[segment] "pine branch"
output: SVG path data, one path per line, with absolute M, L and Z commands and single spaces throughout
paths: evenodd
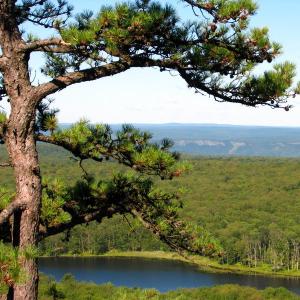
M 186 251 L 192 252 L 191 249 L 188 248 L 183 245 L 176 244 L 176 243 L 163 234 L 162 233 L 157 226 L 143 217 L 142 214 L 135 209 L 132 209 L 130 213 L 132 214 L 132 216 L 139 220 L 142 225 L 148 230 L 156 236 L 162 241 L 170 247 L 170 248 L 179 253 L 183 253 L 181 252 Z
M 51 1 L 47 0 L 23 0 L 21 4 L 16 5 L 16 13 L 18 17 L 18 23 L 21 24 L 28 21 L 34 24 L 42 26 L 46 28 L 52 28 L 57 29 L 58 24 L 62 25 L 68 20 L 71 15 L 73 8 L 66 0 L 57 0 L 56 4 Z
M 73 144 L 66 142 L 68 141 L 61 140 L 57 140 L 54 138 L 53 137 L 40 134 L 36 135 L 36 137 L 37 141 L 46 143 L 62 147 L 70 152 L 75 156 L 80 158 L 81 159 L 87 159 L 88 157 L 81 153 L 79 149 L 77 149 L 76 145 L 71 145 Z M 101 161 L 99 158 L 99 162 L 102 162 L 102 158 Z M 97 160 L 95 157 L 93 160 Z
M 239 103 L 246 106 L 254 107 L 258 105 L 262 105 L 277 108 L 277 103 L 273 103 L 266 102 L 266 98 L 260 99 L 255 97 L 251 100 L 237 92 L 233 90 L 227 89 L 229 90 L 219 88 L 216 86 L 211 87 L 206 83 L 199 80 L 195 79 L 191 76 L 183 69 L 179 69 L 178 71 L 182 78 L 188 83 L 190 87 L 196 88 L 199 92 L 202 91 L 214 97 L 217 102 Z
M 119 174 L 111 181 L 104 181 L 80 183 L 74 186 L 74 192 L 78 191 L 78 187 L 82 191 L 77 196 L 76 201 L 67 200 L 62 209 L 70 215 L 69 221 L 63 222 L 57 222 L 57 218 L 53 217 L 53 211 L 50 206 L 52 220 L 47 225 L 47 219 L 41 218 L 40 235 L 40 240 L 50 235 L 53 235 L 72 228 L 76 225 L 81 224 L 88 223 L 95 220 L 99 222 L 105 217 L 110 217 L 115 214 L 130 214 L 137 218 L 144 226 L 173 249 L 179 252 L 187 251 L 203 255 L 212 256 L 220 255 L 221 249 L 218 243 L 202 228 L 179 220 L 178 210 L 181 206 L 181 202 L 177 198 L 176 194 L 166 193 L 153 188 L 153 183 L 148 179 L 144 179 L 137 176 Z M 51 204 L 57 197 L 61 197 L 62 193 L 54 194 L 50 188 L 49 193 L 53 198 L 50 202 Z M 72 192 L 65 195 L 67 199 L 75 195 Z M 42 207 L 42 211 L 47 208 Z M 58 210 L 57 217 L 60 213 Z
M 37 6 L 43 5 L 46 1 L 47 0 L 29 0 L 25 1 L 27 2 L 23 1 L 23 5 L 22 8 L 25 9 L 29 9 L 34 7 Z
M 84 159 L 91 159 L 98 162 L 105 160 L 112 159 L 143 174 L 158 176 L 163 179 L 171 179 L 175 176 L 180 176 L 182 172 L 188 169 L 188 165 L 183 163 L 178 163 L 179 156 L 177 154 L 169 151 L 173 144 L 170 140 L 164 139 L 161 144 L 153 144 L 150 142 L 151 136 L 146 132 L 142 132 L 132 127 L 128 126 L 117 132 L 114 140 L 111 133 L 109 126 L 99 125 L 92 125 L 83 121 L 76 123 L 69 129 L 54 131 L 52 135 L 48 136 L 41 134 L 36 134 L 36 140 L 39 141 L 59 146 L 69 151 L 82 162 Z
M 39 240 L 43 240 L 45 238 L 65 231 L 71 229 L 77 225 L 89 223 L 96 220 L 100 223 L 103 218 L 111 216 L 119 212 L 114 209 L 116 208 L 109 207 L 107 208 L 100 208 L 91 212 L 88 212 L 76 215 L 77 214 L 74 214 L 69 222 L 56 224 L 48 227 L 44 225 L 40 224 L 39 235 Z
M 133 67 L 158 67 L 164 70 L 170 69 L 177 70 L 183 79 L 187 82 L 189 86 L 213 96 L 216 101 L 238 103 L 248 106 L 253 106 L 262 105 L 269 106 L 273 108 L 282 108 L 288 110 L 290 107 L 285 105 L 286 99 L 295 94 L 294 91 L 290 91 L 284 90 L 280 96 L 280 91 L 274 91 L 274 95 L 267 90 L 260 91 L 261 95 L 257 95 L 254 85 L 259 81 L 255 80 L 246 87 L 243 81 L 238 84 L 238 86 L 234 85 L 220 86 L 213 81 L 207 82 L 204 74 L 199 70 L 197 66 L 195 68 L 189 64 L 183 63 L 179 61 L 168 59 L 153 59 L 142 56 L 135 56 L 133 57 L 126 57 L 124 61 L 115 62 L 98 67 L 70 73 L 58 77 L 50 82 L 43 84 L 36 88 L 37 99 L 42 99 L 48 95 L 76 83 L 94 80 L 100 78 L 114 75 L 125 71 Z M 270 79 L 267 74 L 268 73 L 264 73 L 265 78 Z M 276 70 L 279 76 L 280 72 Z M 294 73 L 290 72 L 291 76 Z
M 38 101 L 50 94 L 76 83 L 88 81 L 120 73 L 134 67 L 159 67 L 161 71 L 170 70 L 178 71 L 190 87 L 213 96 L 216 101 L 238 103 L 249 106 L 266 105 L 274 108 L 281 107 L 288 110 L 290 106 L 282 105 L 294 92 L 290 89 L 294 75 L 294 68 L 286 65 L 283 73 L 287 74 L 283 89 L 278 78 L 281 72 L 269 73 L 260 77 L 251 76 L 251 72 L 256 64 L 266 61 L 270 62 L 280 53 L 280 45 L 270 42 L 267 28 L 255 29 L 247 31 L 246 19 L 256 11 L 256 4 L 252 1 L 200 1 L 188 0 L 187 4 L 214 14 L 215 19 L 212 24 L 207 22 L 201 23 L 194 22 L 187 25 L 179 24 L 176 14 L 170 7 L 157 6 L 154 14 L 152 3 L 146 3 L 142 14 L 138 4 L 124 7 L 133 13 L 125 17 L 115 8 L 103 9 L 97 17 L 93 18 L 93 14 L 85 14 L 78 18 L 76 23 L 59 31 L 63 40 L 71 44 L 67 46 L 45 46 L 44 51 L 49 53 L 44 71 L 48 75 L 55 78 L 50 82 L 36 88 Z M 103 57 L 103 53 L 117 61 L 110 63 Z M 144 21 L 142 17 L 145 12 L 151 21 Z M 88 69 L 83 69 L 88 62 L 92 66 Z M 67 47 L 75 47 L 68 54 Z M 265 84 L 265 91 L 261 88 Z M 44 48 L 35 48 L 42 51 Z
M 191 6 L 193 10 L 196 15 L 195 9 L 199 9 L 202 15 L 205 19 L 209 20 L 209 17 L 207 17 L 203 14 L 205 13 L 212 18 L 214 22 L 227 23 L 236 23 L 240 21 L 244 21 L 248 19 L 248 17 L 256 12 L 257 6 L 254 2 L 250 1 L 242 3 L 231 1 L 226 1 L 196 0 L 181 0 Z

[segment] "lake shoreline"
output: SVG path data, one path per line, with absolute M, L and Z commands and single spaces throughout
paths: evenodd
M 265 269 L 266 267 L 261 267 L 251 268 L 240 264 L 232 265 L 225 264 L 223 265 L 206 257 L 194 256 L 190 255 L 190 256 L 183 257 L 176 253 L 160 251 L 123 251 L 125 252 L 117 251 L 111 251 L 100 255 L 96 255 L 87 253 L 76 255 L 70 255 L 66 254 L 57 256 L 58 257 L 118 257 L 153 259 L 174 260 L 179 261 L 196 266 L 202 271 L 206 272 L 215 273 L 226 273 L 244 275 L 253 275 L 258 276 L 286 278 L 300 280 L 300 271 L 280 271 L 276 272 Z M 42 258 L 52 257 L 54 256 L 39 256 Z

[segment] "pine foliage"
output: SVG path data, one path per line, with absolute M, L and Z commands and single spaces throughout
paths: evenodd
M 125 3 L 104 7 L 96 15 L 87 11 L 77 16 L 75 21 L 57 30 L 64 41 L 71 44 L 76 51 L 66 54 L 47 53 L 47 60 L 43 72 L 52 77 L 63 75 L 71 71 L 78 71 L 84 69 L 88 66 L 97 67 L 117 60 L 129 63 L 133 60 L 145 61 L 158 66 L 162 71 L 174 69 L 185 79 L 189 86 L 197 90 L 213 95 L 217 101 L 237 102 L 250 106 L 261 104 L 276 107 L 282 106 L 288 108 L 285 104 L 287 97 L 298 93 L 298 88 L 291 88 L 295 74 L 295 66 L 290 63 L 275 65 L 273 69 L 261 75 L 253 75 L 252 72 L 257 65 L 265 61 L 271 62 L 281 53 L 281 47 L 278 43 L 270 41 L 267 27 L 249 29 L 249 18 L 256 13 L 257 5 L 252 1 L 223 1 L 186 1 L 193 5 L 194 9 L 199 8 L 203 15 L 202 20 L 184 23 L 179 19 L 174 8 L 169 5 L 163 5 L 154 1 L 138 1 L 134 3 Z

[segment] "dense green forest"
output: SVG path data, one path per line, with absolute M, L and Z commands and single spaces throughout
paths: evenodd
M 147 289 L 145 290 L 137 288 L 115 287 L 111 284 L 98 285 L 91 283 L 77 282 L 72 276 L 67 274 L 64 277 L 60 283 L 58 283 L 47 277 L 41 276 L 41 280 L 39 288 L 39 299 L 44 300 L 62 299 L 83 300 L 91 299 L 96 300 L 137 300 L 135 299 L 144 300 L 188 300 L 192 299 L 199 300 L 277 300 L 296 300 L 300 298 L 294 294 L 283 288 L 268 288 L 262 291 L 257 290 L 249 287 L 241 287 L 237 285 L 226 285 L 209 288 L 187 289 L 181 289 L 163 294 L 154 289 Z
M 167 190 L 184 189 L 182 197 L 184 204 L 182 211 L 182 217 L 186 220 L 195 222 L 204 227 L 218 239 L 224 248 L 224 255 L 220 262 L 230 264 L 241 263 L 251 267 L 269 265 L 274 271 L 283 270 L 298 270 L 300 258 L 300 204 L 299 200 L 300 192 L 300 159 L 270 158 L 229 158 L 185 157 L 193 165 L 193 169 L 187 174 L 171 181 L 161 181 L 160 185 Z M 70 232 L 49 238 L 40 244 L 41 255 L 80 254 L 100 254 L 112 250 L 119 250 L 123 251 L 168 250 L 166 246 L 157 240 L 134 220 L 120 216 L 110 219 L 106 219 L 101 225 L 93 223 L 88 226 L 78 226 Z M 43 177 L 58 177 L 70 183 L 80 179 L 82 172 L 75 160 L 65 151 L 50 145 L 39 145 Z M 101 165 L 88 161 L 84 163 L 85 170 L 98 177 L 106 177 L 121 169 L 119 165 L 113 162 L 109 162 Z M 0 176 L 1 187 L 12 188 L 13 184 L 12 172 L 8 169 L 0 169 Z M 5 156 L 4 148 L 0 148 L 0 156 Z

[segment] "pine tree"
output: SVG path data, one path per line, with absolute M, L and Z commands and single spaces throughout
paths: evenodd
M 38 241 L 46 237 L 69 229 L 78 224 L 86 223 L 116 214 L 131 214 L 140 220 L 142 224 L 177 251 L 187 251 L 211 256 L 220 255 L 221 248 L 202 228 L 178 220 L 178 209 L 182 206 L 177 194 L 168 194 L 154 187 L 151 176 L 158 176 L 162 179 L 171 179 L 185 171 L 187 166 L 178 161 L 179 155 L 170 151 L 171 143 L 168 139 L 159 144 L 151 144 L 151 135 L 127 125 L 114 135 L 107 125 L 92 125 L 83 120 L 64 130 L 57 129 L 56 111 L 50 109 L 46 100 L 48 96 L 71 85 L 114 75 L 136 67 L 157 67 L 161 72 L 174 70 L 197 92 L 209 94 L 217 101 L 238 103 L 253 107 L 259 105 L 288 109 L 287 98 L 299 94 L 299 86 L 293 87 L 295 66 L 288 62 L 275 65 L 272 70 L 259 75 L 252 75 L 255 66 L 266 61 L 271 62 L 280 54 L 281 46 L 269 40 L 267 28 L 249 29 L 249 19 L 257 10 L 257 5 L 251 0 L 183 0 L 195 12 L 196 20 L 181 22 L 172 6 L 149 0 L 141 0 L 101 8 L 97 14 L 87 11 L 72 17 L 72 6 L 65 0 L 0 0 L 0 100 L 9 101 L 11 109 L 9 116 L 0 112 L 0 143 L 4 143 L 9 155 L 9 163 L 1 162 L 0 167 L 13 167 L 17 188 L 12 196 L 5 190 L 0 190 L 0 238 L 4 244 L 0 244 L 0 280 L 7 299 L 37 299 L 38 272 L 35 249 Z M 83 180 L 72 187 L 57 180 L 42 183 L 36 145 L 37 140 L 65 148 L 77 158 L 80 164 L 88 158 L 100 163 L 112 158 L 131 169 L 132 173 L 115 175 L 110 181 L 98 180 L 85 173 Z M 41 84 L 33 84 L 30 79 L 29 60 L 34 52 L 42 52 L 46 61 L 40 70 L 52 80 Z M 27 21 L 50 31 L 48 40 L 23 33 L 22 26 Z

